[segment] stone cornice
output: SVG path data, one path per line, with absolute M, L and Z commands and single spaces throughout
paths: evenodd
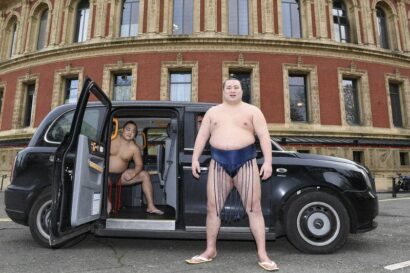
M 369 126 L 358 126 L 355 128 L 351 126 L 347 128 L 346 126 L 313 124 L 297 124 L 269 123 L 268 128 L 271 135 L 279 136 L 283 135 L 292 136 L 306 136 L 315 137 L 319 136 L 332 137 L 346 137 L 365 138 L 388 139 L 409 139 L 409 146 L 410 144 L 410 130 L 406 129 L 388 128 L 381 128 Z
M 410 55 L 399 52 L 395 52 L 378 48 L 351 44 L 342 44 L 330 41 L 323 42 L 304 39 L 291 39 L 281 38 L 269 39 L 265 38 L 219 37 L 178 37 L 156 38 L 141 38 L 135 39 L 121 39 L 106 41 L 90 42 L 84 43 L 45 49 L 40 52 L 29 53 L 0 63 L 0 73 L 2 74 L 31 66 L 89 57 L 106 56 L 124 54 L 166 52 L 243 52 L 264 53 L 285 54 L 309 56 L 324 56 L 328 57 L 376 63 L 380 63 L 392 65 L 397 67 L 410 68 Z

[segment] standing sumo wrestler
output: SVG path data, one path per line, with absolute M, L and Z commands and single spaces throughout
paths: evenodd
M 272 148 L 266 121 L 260 109 L 242 101 L 243 91 L 239 80 L 231 78 L 223 83 L 223 103 L 209 109 L 203 118 L 196 140 L 192 160 L 192 173 L 194 177 L 199 178 L 200 172 L 200 165 L 198 160 L 208 140 L 211 146 L 211 155 L 212 159 L 209 166 L 207 185 L 207 216 L 206 221 L 207 243 L 205 251 L 185 261 L 190 264 L 196 264 L 213 261 L 217 254 L 216 245 L 217 237 L 221 223 L 220 215 L 227 197 L 234 186 L 241 196 L 242 203 L 249 218 L 250 228 L 257 245 L 258 264 L 264 269 L 270 271 L 279 270 L 278 265 L 267 256 L 265 241 L 265 225 L 261 207 L 261 193 L 260 176 L 264 181 L 272 175 Z M 256 161 L 255 135 L 258 137 L 264 158 L 264 162 L 259 171 Z

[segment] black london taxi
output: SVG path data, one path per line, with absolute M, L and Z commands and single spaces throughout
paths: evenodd
M 40 245 L 55 248 L 74 240 L 84 234 L 92 233 L 97 236 L 126 237 L 204 239 L 206 214 L 206 175 L 211 153 L 206 147 L 200 159 L 202 174 L 199 180 L 192 177 L 191 170 L 191 159 L 197 130 L 196 121 L 213 104 L 199 103 L 137 101 L 111 102 L 100 88 L 91 80 L 87 78 L 77 104 L 63 105 L 52 110 L 39 125 L 28 146 L 17 154 L 12 173 L 11 182 L 5 193 L 6 212 L 14 222 L 29 226 L 32 236 Z M 368 169 L 352 161 L 341 158 L 284 151 L 276 142 L 272 141 L 273 155 L 273 176 L 262 184 L 262 208 L 265 221 L 267 240 L 273 240 L 280 236 L 286 236 L 297 249 L 309 253 L 331 253 L 342 247 L 346 241 L 349 233 L 365 232 L 376 228 L 375 216 L 379 213 L 374 181 Z M 128 120 L 135 121 L 139 131 L 136 140 L 142 151 L 144 167 L 150 174 L 154 189 L 155 204 L 164 211 L 164 215 L 152 215 L 145 212 L 145 202 L 140 185 L 124 186 L 117 195 L 121 207 L 115 215 L 107 214 L 107 199 L 109 194 L 108 171 L 110 140 L 116 137 L 119 128 Z M 246 217 L 222 223 L 219 238 L 237 240 L 252 239 Z M 236 211 L 241 204 L 232 202 L 224 209 Z M 262 153 L 258 147 L 257 163 L 262 165 Z M 226 202 L 236 198 L 237 192 L 232 191 Z

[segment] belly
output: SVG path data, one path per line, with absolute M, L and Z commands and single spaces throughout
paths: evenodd
M 252 133 L 247 130 L 242 129 L 232 130 L 228 130 L 230 131 L 220 129 L 216 129 L 211 133 L 210 142 L 211 146 L 219 149 L 226 150 L 235 150 L 243 148 L 255 142 L 255 138 L 253 133 Z
M 128 167 L 128 163 L 127 163 L 120 159 L 116 158 L 110 158 L 109 168 L 109 172 L 112 173 L 121 173 L 125 171 Z

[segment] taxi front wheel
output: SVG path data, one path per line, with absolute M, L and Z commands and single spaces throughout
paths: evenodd
M 342 202 L 335 196 L 325 192 L 308 192 L 300 195 L 293 199 L 286 209 L 285 214 L 285 221 L 287 237 L 294 246 L 303 252 L 315 254 L 324 254 L 334 252 L 342 247 L 346 242 L 349 231 L 350 223 L 348 214 Z

